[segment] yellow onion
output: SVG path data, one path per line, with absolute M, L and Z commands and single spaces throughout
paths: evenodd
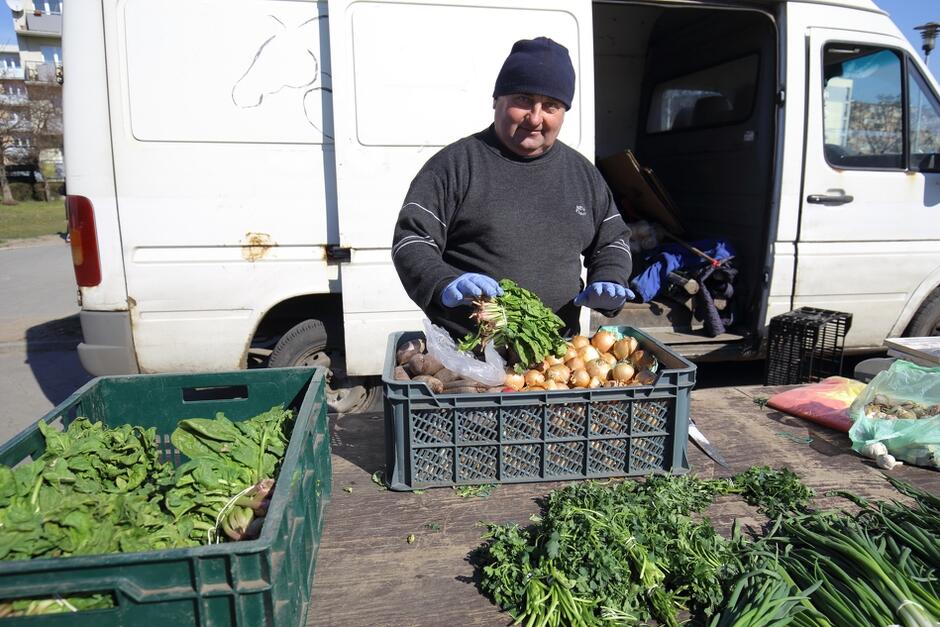
M 608 352 L 616 341 L 616 336 L 612 333 L 608 331 L 599 331 L 591 338 L 591 343 L 600 353 L 604 353 Z
M 589 384 L 591 378 L 585 369 L 577 369 L 572 372 L 569 381 L 573 387 L 584 388 Z
M 571 375 L 571 371 L 565 364 L 557 364 L 550 367 L 549 368 L 546 373 L 546 378 L 557 383 L 566 383 Z
M 615 356 L 612 353 L 606 352 L 600 354 L 600 359 L 612 366 L 616 364 L 617 360 Z
M 635 371 L 632 365 L 624 361 L 620 361 L 614 366 L 611 374 L 612 378 L 616 381 L 624 383 L 628 382 L 633 378 Z
M 504 382 L 504 386 L 517 391 L 522 389 L 526 383 L 524 375 L 513 372 L 508 372 Z
M 566 352 L 563 358 L 566 362 L 571 359 L 577 356 L 577 348 L 570 342 L 566 342 Z
M 582 348 L 582 347 L 590 345 L 590 340 L 585 336 L 581 335 L 577 335 L 572 338 L 571 342 L 574 347 L 578 349 Z
M 589 345 L 578 348 L 578 356 L 586 363 L 599 358 L 600 354 L 595 347 Z
M 585 368 L 585 361 L 580 357 L 576 355 L 572 358 L 566 361 L 565 364 L 569 369 L 573 371 Z
M 624 338 L 615 342 L 612 348 L 612 352 L 618 360 L 623 360 L 630 356 L 631 353 L 636 350 L 638 343 L 636 339 L 632 337 L 624 337 Z
M 611 368 L 609 364 L 600 359 L 596 359 L 587 363 L 586 370 L 591 377 L 595 377 L 603 381 L 607 379 Z
M 554 390 L 558 389 L 558 387 L 559 383 L 556 381 L 549 379 L 545 381 L 544 388 L 547 390 Z
M 657 376 L 652 372 L 648 370 L 642 370 L 635 375 L 635 381 L 642 385 L 649 385 L 655 382 Z
M 537 370 L 532 369 L 525 372 L 524 377 L 526 385 L 530 387 L 535 386 L 541 386 L 544 384 L 545 378 L 543 374 Z
M 545 357 L 544 362 L 548 367 L 554 366 L 555 365 L 564 364 L 564 359 L 560 357 L 557 357 L 553 355 L 549 355 Z
M 587 387 L 591 389 L 601 387 L 603 386 L 603 382 L 597 377 L 591 377 L 591 378 Z
M 630 354 L 629 359 L 630 363 L 636 367 L 640 362 L 646 358 L 646 351 L 642 349 L 637 349 Z

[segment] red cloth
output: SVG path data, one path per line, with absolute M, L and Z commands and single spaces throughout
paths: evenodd
M 772 396 L 767 403 L 769 407 L 794 416 L 806 419 L 839 431 L 848 432 L 853 423 L 849 416 L 849 409 L 853 401 L 865 388 L 866 384 L 844 377 L 832 376 L 819 382 L 791 389 Z

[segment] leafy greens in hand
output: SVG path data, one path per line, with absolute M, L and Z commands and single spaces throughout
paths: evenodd
M 477 333 L 467 335 L 458 345 L 458 350 L 467 351 L 492 341 L 496 347 L 509 349 L 520 367 L 526 368 L 539 363 L 548 355 L 562 356 L 567 348 L 559 332 L 565 323 L 532 292 L 520 287 L 510 279 L 503 279 L 499 283 L 503 291 L 503 295 L 490 299 L 480 299 L 474 302 L 475 311 L 471 316 L 478 325 Z

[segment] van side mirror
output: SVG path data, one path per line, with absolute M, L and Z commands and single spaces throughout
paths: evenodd
M 940 153 L 931 153 L 921 156 L 916 168 L 921 172 L 932 173 L 940 173 Z

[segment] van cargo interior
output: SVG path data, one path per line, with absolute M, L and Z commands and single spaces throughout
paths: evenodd
M 629 303 L 615 319 L 593 313 L 592 328 L 605 324 L 628 324 L 642 329 L 686 355 L 704 359 L 744 356 L 754 343 L 767 264 L 776 114 L 776 29 L 772 18 L 764 12 L 713 8 L 663 7 L 623 3 L 594 3 L 596 158 L 598 164 L 629 149 L 643 167 L 650 168 L 672 201 L 682 231 L 679 239 L 686 244 L 716 240 L 729 244 L 735 256 L 727 263 L 737 270 L 733 296 L 726 302 L 716 301 L 721 317 L 734 313 L 724 332 L 711 337 L 700 316 L 693 314 L 696 299 L 674 286 L 645 303 Z M 655 256 L 657 249 L 635 249 L 659 242 L 690 250 L 658 229 L 652 241 L 639 242 L 634 228 L 634 275 L 663 258 Z M 619 207 L 628 224 L 651 221 L 615 191 Z M 680 276 L 694 277 L 692 264 L 677 271 Z

